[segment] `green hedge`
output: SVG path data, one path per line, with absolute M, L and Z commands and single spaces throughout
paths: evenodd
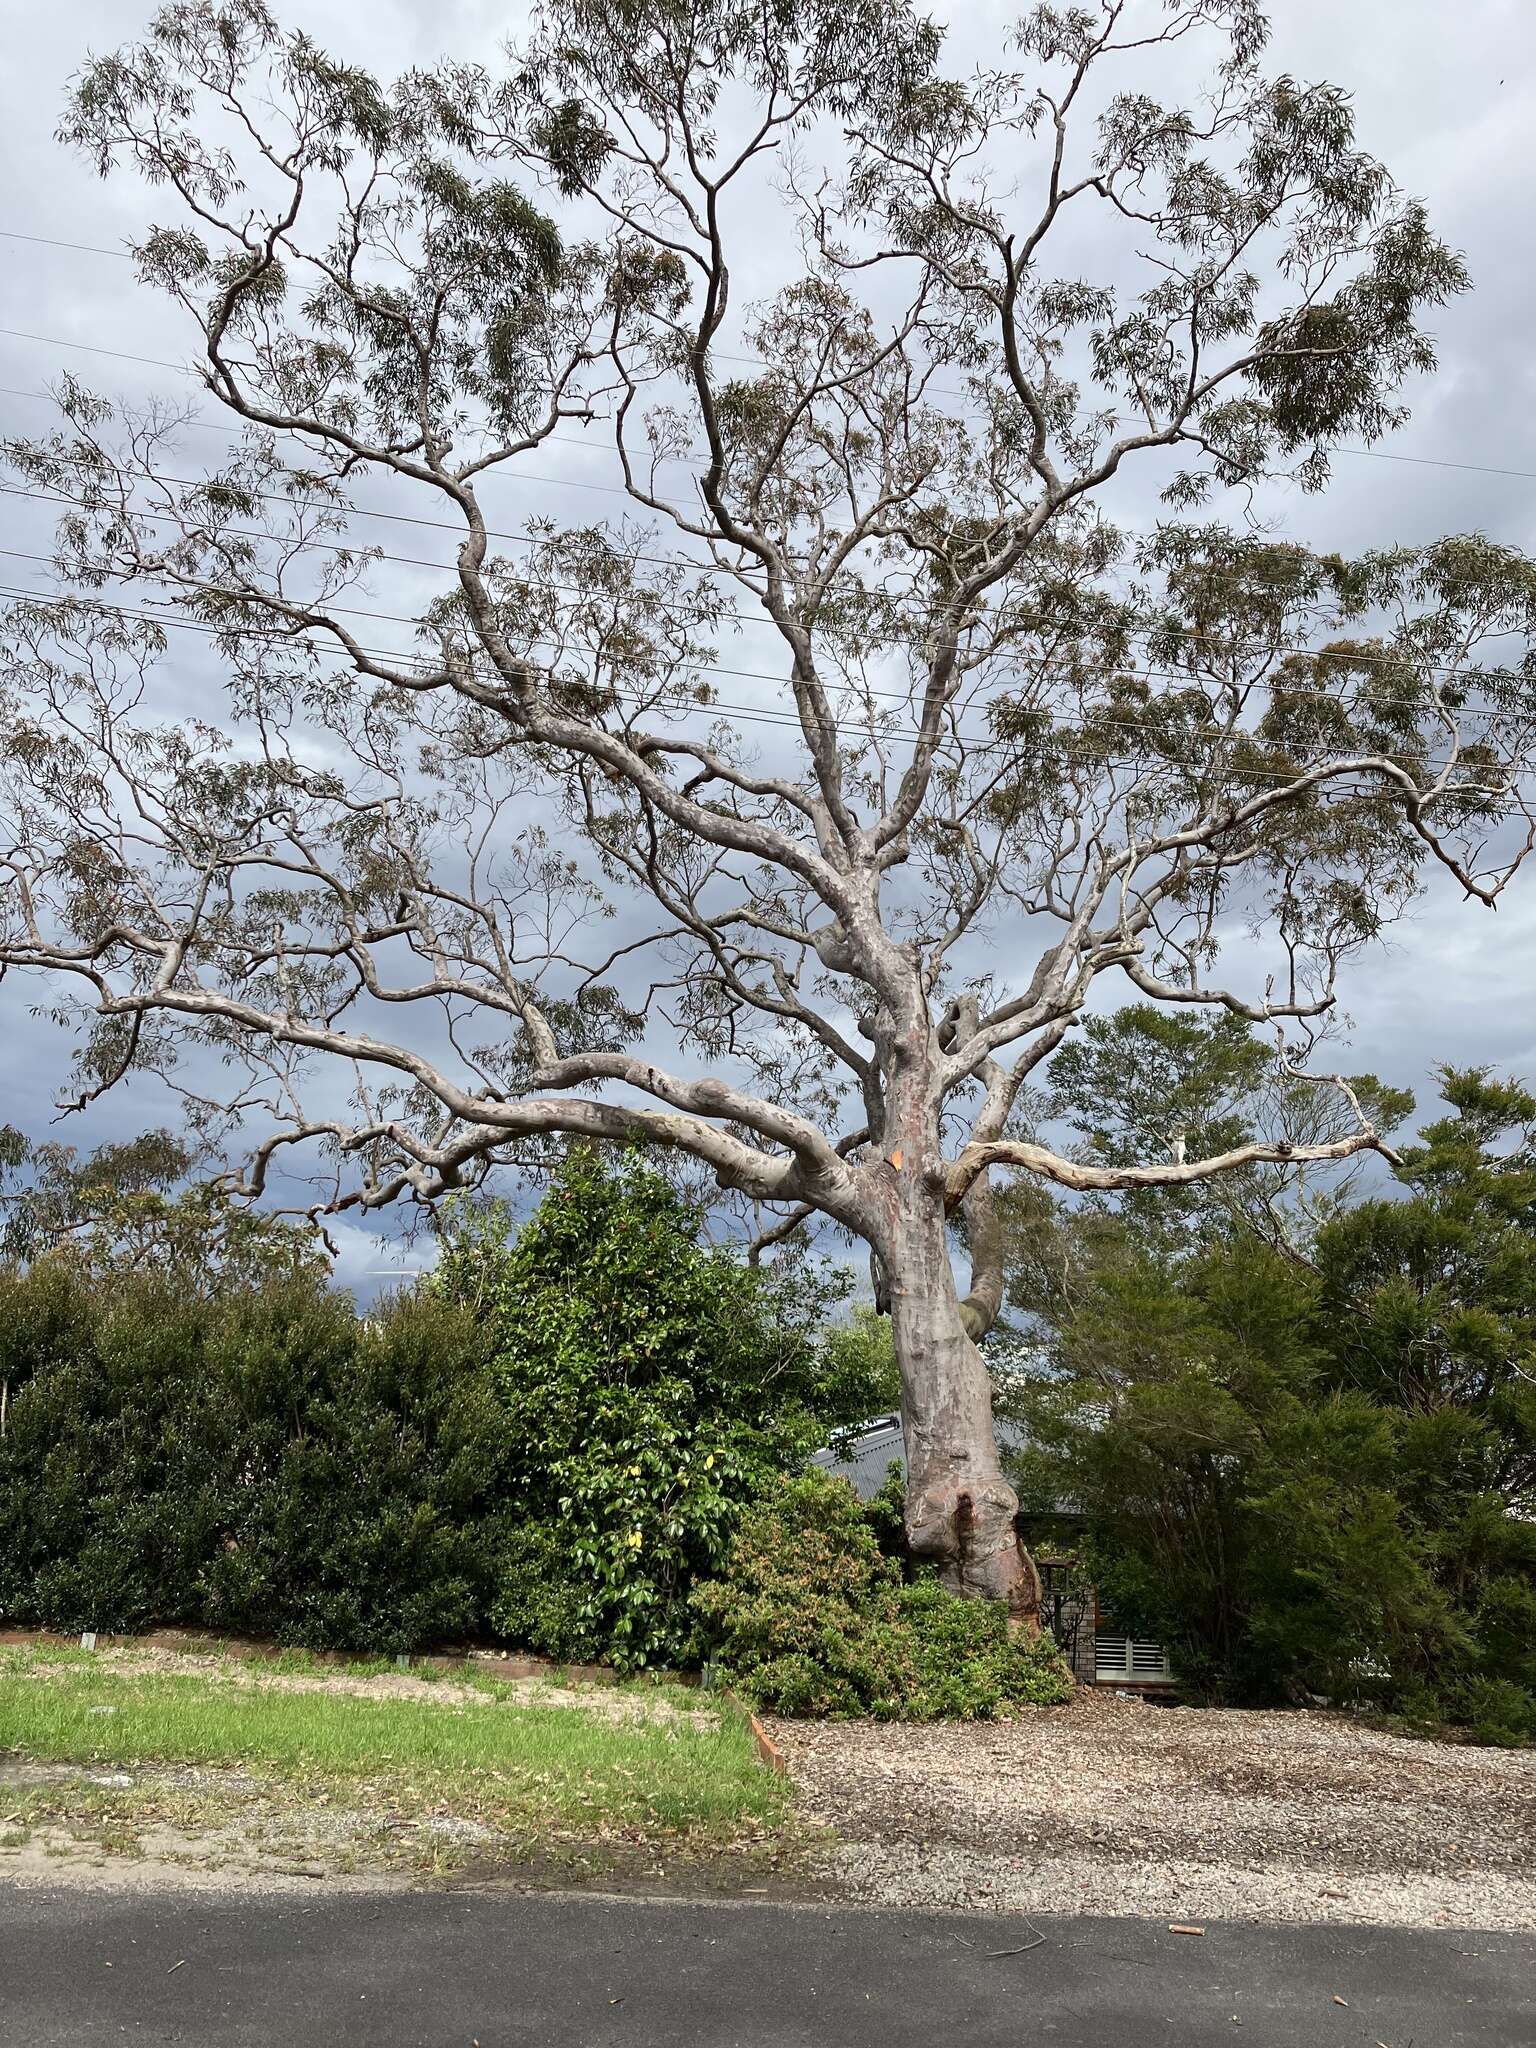
M 566 1659 L 606 1659 L 625 1669 L 692 1662 L 703 1650 L 689 1592 L 720 1565 L 745 1504 L 834 1433 L 878 1408 L 890 1363 L 866 1331 L 824 1332 L 836 1274 L 758 1272 L 704 1239 L 702 1214 L 637 1155 L 607 1166 L 579 1148 L 560 1165 L 538 1210 L 519 1230 L 498 1205 L 451 1218 L 434 1282 L 367 1315 L 292 1262 L 270 1283 L 199 1260 L 132 1271 L 70 1251 L 0 1270 L 0 1376 L 9 1391 L 0 1456 L 0 1619 L 67 1630 L 135 1631 L 156 1623 L 228 1629 L 299 1645 L 393 1654 L 484 1634 Z
M 504 1530 L 504 1415 L 487 1367 L 487 1340 L 472 1315 L 441 1301 L 409 1297 L 361 1319 L 348 1299 L 302 1280 L 202 1300 L 158 1277 L 93 1280 L 61 1262 L 0 1274 L 0 1376 L 8 1385 L 6 1431 L 0 1442 L 0 1616 L 13 1625 L 126 1632 L 157 1623 L 232 1629 L 300 1645 L 395 1654 L 476 1631 L 493 1597 Z

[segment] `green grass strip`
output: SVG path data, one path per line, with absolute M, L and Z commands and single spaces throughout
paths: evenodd
M 382 1802 L 398 1796 L 414 1805 L 431 1794 L 510 1823 L 620 1826 L 719 1835 L 779 1821 L 785 1808 L 782 1787 L 758 1764 L 748 1730 L 729 1714 L 700 1727 L 685 1719 L 620 1721 L 577 1708 L 509 1703 L 493 1686 L 476 1687 L 474 1700 L 426 1700 L 288 1691 L 174 1675 L 121 1675 L 58 1658 L 39 1663 L 26 1653 L 0 1652 L 0 1748 L 34 1760 L 100 1766 L 167 1764 L 225 1766 L 308 1779 L 363 1782 Z

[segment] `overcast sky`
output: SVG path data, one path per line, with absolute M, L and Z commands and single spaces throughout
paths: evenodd
M 1435 318 L 1443 367 L 1410 393 L 1415 418 L 1388 446 L 1397 461 L 1341 453 L 1326 497 L 1280 499 L 1270 507 L 1300 539 L 1352 550 L 1472 530 L 1536 551 L 1536 8 L 1518 0 L 1277 0 L 1271 66 L 1342 83 L 1355 94 L 1361 137 L 1430 208 L 1435 227 L 1469 260 L 1476 291 Z M 1353 1028 L 1353 1060 L 1431 1100 L 1433 1061 L 1479 1062 L 1536 1078 L 1536 867 L 1489 914 L 1438 885 L 1391 947 L 1357 963 L 1342 987 Z M 0 230 L 113 246 L 140 232 L 153 207 L 130 176 L 103 184 L 51 139 L 66 81 L 88 49 L 103 50 L 132 35 L 147 15 L 130 0 L 70 0 L 63 6 L 10 10 L 0 80 Z M 0 412 L 7 433 L 42 431 L 48 409 L 24 397 L 68 367 L 104 391 L 137 395 L 184 388 L 169 371 L 62 348 L 69 341 L 150 357 L 186 360 L 189 339 L 166 304 L 136 290 L 126 262 L 2 239 L 3 326 L 52 341 L 0 336 Z M 490 57 L 523 10 L 480 0 L 328 0 L 284 8 L 276 10 L 332 50 L 385 75 L 445 55 Z M 0 1117 L 41 1135 L 50 1099 L 66 1076 L 67 1045 L 29 1010 L 42 991 L 13 980 L 3 987 L 8 1060 L 0 1086 Z M 998 56 L 1013 7 L 962 1 L 939 11 L 967 57 Z M 46 507 L 0 502 L 0 546 L 23 553 L 47 548 Z M 521 511 L 590 519 L 604 502 L 575 488 L 530 484 Z M 68 1132 L 82 1146 L 138 1126 L 133 1106 L 107 1103 Z M 360 1232 L 349 1233 L 341 1277 L 352 1281 L 395 1259 Z M 540 452 L 539 472 L 582 476 L 583 454 L 552 447 Z M 37 565 L 0 557 L 0 582 L 33 583 Z

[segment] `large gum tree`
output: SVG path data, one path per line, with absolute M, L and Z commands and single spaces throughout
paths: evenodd
M 78 1103 L 148 1068 L 248 1146 L 234 1176 L 251 1197 L 323 1171 L 317 1210 L 430 1201 L 570 1137 L 675 1148 L 706 1170 L 763 1251 L 824 1220 L 866 1244 L 902 1371 L 910 1543 L 956 1587 L 1033 1615 L 1039 1596 L 995 1445 L 981 1344 L 1003 1294 L 990 1176 L 1012 1170 L 1071 1190 L 1172 1187 L 1254 1163 L 1336 1159 L 1385 1145 L 1347 1084 L 1333 1079 L 1312 1132 L 1193 1157 L 1176 1135 L 1128 1161 L 1054 1151 L 1027 1122 L 1030 1088 L 1106 976 L 1143 1002 L 1214 1007 L 1273 1026 L 1288 1072 L 1307 1075 L 1338 972 L 1438 870 L 1490 905 L 1528 850 L 1536 575 L 1512 552 L 1474 538 L 1340 561 L 1249 524 L 1245 489 L 1280 471 L 1322 489 L 1331 446 L 1392 428 L 1404 380 L 1432 364 L 1425 312 L 1465 286 L 1461 265 L 1356 139 L 1345 94 L 1264 72 L 1265 22 L 1249 0 L 1110 0 L 1025 14 L 995 70 L 949 76 L 939 35 L 898 0 L 555 0 L 498 68 L 448 64 L 383 85 L 244 0 L 176 0 L 135 47 L 89 61 L 71 90 L 63 138 L 150 189 L 139 275 L 185 313 L 202 408 L 119 406 L 66 382 L 57 432 L 7 449 L 14 488 L 57 508 L 56 587 L 17 600 L 6 624 L 0 961 L 39 974 L 80 1035 Z M 537 513 L 556 460 L 614 493 L 580 526 Z M 1113 514 L 1138 469 L 1166 506 L 1156 531 L 1125 532 Z

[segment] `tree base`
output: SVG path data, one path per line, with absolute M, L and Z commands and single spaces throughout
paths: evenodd
M 907 1534 L 912 1556 L 937 1565 L 942 1586 L 959 1597 L 996 1600 L 1007 1604 L 1013 1622 L 1038 1634 L 1042 1591 L 1038 1572 L 1014 1525 L 1018 1501 L 1010 1488 L 1000 1482 L 966 1489 L 950 1487 L 936 1498 L 931 1494 L 907 1498 Z

